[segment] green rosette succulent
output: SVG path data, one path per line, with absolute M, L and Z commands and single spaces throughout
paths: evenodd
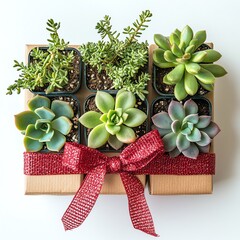
M 95 98 L 95 103 L 100 112 L 93 111 L 89 111 L 85 113 L 80 117 L 79 122 L 87 128 L 92 129 L 88 137 L 88 146 L 94 148 L 98 148 L 104 145 L 108 142 L 110 146 L 117 150 L 121 148 L 124 143 L 128 144 L 134 142 L 136 139 L 136 134 L 132 128 L 139 126 L 146 120 L 147 116 L 144 112 L 136 108 L 135 109 L 136 100 L 135 95 L 131 92 L 123 90 L 119 90 L 117 94 L 115 100 L 108 92 L 98 91 Z
M 221 55 L 218 51 L 211 49 L 207 49 L 201 50 L 200 46 L 206 41 L 206 31 L 199 31 L 194 34 L 192 29 L 188 26 L 186 26 L 181 32 L 177 29 L 168 37 L 158 34 L 154 34 L 154 40 L 158 48 L 153 51 L 153 61 L 155 65 L 161 68 L 173 68 L 169 73 L 164 76 L 163 81 L 166 84 L 171 85 L 175 85 L 174 92 L 175 97 L 180 101 L 189 95 L 192 96 L 196 94 L 200 86 L 201 86 L 208 91 L 213 91 L 215 80 L 218 77 L 222 77 L 228 72 L 221 66 L 213 63 L 220 59 Z
M 47 149 L 51 151 L 59 151 L 64 145 L 66 141 L 65 135 L 69 133 L 72 127 L 72 123 L 70 119 L 73 119 L 74 113 L 72 107 L 66 102 L 58 100 L 54 100 L 51 102 L 49 98 L 40 95 L 36 95 L 28 102 L 28 106 L 29 110 L 21 112 L 15 116 L 15 124 L 18 129 L 24 134 L 24 144 L 26 151 L 31 152 L 35 152 L 39 151 L 43 148 L 45 143 Z
M 176 157 L 181 153 L 187 157 L 191 158 L 196 159 L 200 152 L 206 153 L 209 152 L 211 140 L 221 131 L 218 125 L 211 120 L 211 116 L 203 115 L 198 116 L 198 105 L 191 99 L 186 101 L 183 105 L 179 102 L 172 100 L 169 105 L 168 112 L 162 112 L 155 114 L 152 118 L 153 123 L 155 128 L 157 128 L 160 134 L 163 138 L 164 147 L 166 152 L 170 152 L 169 153 L 171 157 Z

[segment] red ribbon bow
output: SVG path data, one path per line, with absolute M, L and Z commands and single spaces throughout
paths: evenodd
M 129 211 L 133 226 L 137 229 L 154 236 L 158 236 L 155 232 L 153 220 L 144 195 L 144 188 L 139 179 L 133 174 L 151 162 L 160 158 L 164 151 L 163 143 L 157 130 L 153 130 L 137 140 L 137 141 L 125 148 L 119 156 L 109 157 L 94 149 L 75 143 L 66 143 L 65 145 L 63 159 L 63 165 L 69 167 L 75 171 L 83 172 L 87 173 L 87 175 L 62 218 L 65 230 L 69 230 L 77 227 L 81 225 L 89 214 L 93 207 L 100 193 L 104 180 L 105 173 L 120 173 L 121 178 L 127 194 L 129 205 Z

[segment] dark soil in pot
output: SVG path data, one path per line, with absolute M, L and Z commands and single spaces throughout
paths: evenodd
M 162 82 L 165 75 L 169 73 L 174 68 L 160 68 L 154 65 L 153 66 L 153 86 L 156 91 L 159 95 L 174 95 L 174 89 L 175 85 L 168 85 Z M 203 95 L 209 92 L 200 86 L 198 92 L 197 91 L 196 95 Z M 196 52 L 202 50 L 210 49 L 209 45 L 203 44 L 196 50 Z
M 73 51 L 74 57 L 74 59 L 71 65 L 71 69 L 68 72 L 68 84 L 64 86 L 61 88 L 56 88 L 52 94 L 54 94 L 56 91 L 56 94 L 63 93 L 74 93 L 80 88 L 81 82 L 81 58 L 80 53 L 77 49 L 73 48 L 68 48 L 62 52 L 66 55 L 70 52 Z M 47 87 L 47 85 L 43 87 L 36 87 L 34 91 L 33 92 L 38 94 L 42 92 L 44 92 Z M 30 55 L 31 51 L 29 54 L 29 60 L 28 58 L 29 63 L 33 63 L 33 60 L 31 56 Z M 47 51 L 47 47 L 39 47 L 39 49 L 44 50 L 42 51 Z
M 95 95 L 92 95 L 87 99 L 85 103 L 84 110 L 85 112 L 89 111 L 93 111 L 100 112 L 96 106 L 95 101 Z M 147 119 L 143 124 L 137 127 L 133 128 L 132 128 L 136 134 L 138 138 L 144 135 L 148 130 L 148 126 Z M 142 101 L 141 99 L 137 98 L 136 104 L 135 107 L 141 110 L 147 114 L 148 116 L 148 105 L 146 101 Z M 108 143 L 98 149 L 99 150 L 105 152 L 112 152 L 117 150 L 113 149 Z M 88 129 L 84 128 L 84 132 L 86 145 L 87 145 L 87 138 L 92 129 Z M 129 145 L 125 144 L 124 144 L 122 148 L 116 151 L 121 151 L 126 147 Z

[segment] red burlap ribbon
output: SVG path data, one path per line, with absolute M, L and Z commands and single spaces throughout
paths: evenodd
M 185 175 L 214 174 L 215 170 L 215 154 L 202 154 L 195 160 L 180 156 L 176 158 L 170 158 L 168 154 L 164 154 L 163 143 L 157 130 L 153 130 L 125 148 L 119 156 L 109 157 L 98 151 L 82 145 L 74 143 L 65 143 L 64 154 L 32 153 L 24 153 L 24 171 L 26 175 L 42 175 L 65 174 L 76 174 L 78 173 L 87 174 L 83 182 L 63 216 L 62 220 L 66 231 L 75 228 L 82 224 L 92 209 L 100 193 L 104 180 L 105 173 L 119 173 L 121 177 L 128 198 L 130 215 L 134 228 L 138 229 L 146 233 L 154 236 L 158 236 L 155 232 L 152 217 L 144 196 L 144 187 L 135 175 L 138 174 L 166 174 Z

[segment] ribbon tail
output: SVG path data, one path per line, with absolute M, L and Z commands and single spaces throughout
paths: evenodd
M 144 188 L 142 184 L 138 178 L 134 175 L 124 172 L 126 173 L 120 173 L 121 178 L 127 194 L 128 198 L 129 207 L 129 211 L 132 223 L 135 229 L 141 230 L 142 231 L 153 236 L 158 237 L 159 235 L 155 233 L 155 230 L 153 220 L 148 206 L 144 195 Z
M 74 197 L 72 201 L 62 217 L 62 220 L 65 230 L 70 230 L 79 227 L 84 221 L 87 217 L 91 211 L 99 195 L 104 181 L 104 177 L 106 173 L 106 168 L 103 166 L 99 166 L 89 172 L 85 178 L 84 181 Z

